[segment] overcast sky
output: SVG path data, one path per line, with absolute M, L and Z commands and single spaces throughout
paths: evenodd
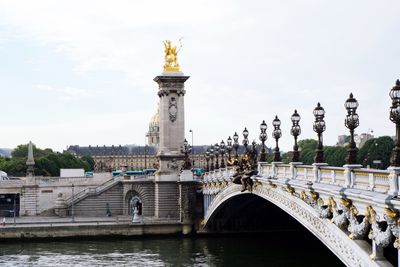
M 273 118 L 278 115 L 282 122 L 281 149 L 290 150 L 293 140 L 289 133 L 291 115 L 296 107 L 301 116 L 302 139 L 317 137 L 312 130 L 313 110 L 319 100 L 326 111 L 327 130 L 324 134 L 324 144 L 334 145 L 338 135 L 349 132 L 344 126 L 345 110 L 343 104 L 351 91 L 359 102 L 360 125 L 356 133 L 366 132 L 372 128 L 375 135 L 394 135 L 394 125 L 389 121 L 388 109 L 390 102 L 389 91 L 400 77 L 400 1 L 297 0 L 255 1 L 212 0 L 208 1 L 38 1 L 0 1 L 0 98 L 2 111 L 0 117 L 0 147 L 13 147 L 31 140 L 39 146 L 62 150 L 68 145 L 95 145 L 144 144 L 149 121 L 156 110 L 158 86 L 152 79 L 163 71 L 163 40 L 168 39 L 175 41 L 183 37 L 183 47 L 179 55 L 182 71 L 191 78 L 186 82 L 185 110 L 186 132 L 190 140 L 189 128 L 194 130 L 194 144 L 208 144 L 218 142 L 237 131 L 240 135 L 245 126 L 250 130 L 250 140 L 258 138 L 260 122 L 265 119 L 268 125 L 268 146 L 272 145 L 271 131 Z

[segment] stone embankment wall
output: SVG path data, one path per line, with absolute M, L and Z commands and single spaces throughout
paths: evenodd
M 174 222 L 169 223 L 155 223 L 149 224 L 139 223 L 103 224 L 95 225 L 97 224 L 83 225 L 65 225 L 39 226 L 13 227 L 0 228 L 0 241 L 11 240 L 9 239 L 24 240 L 46 239 L 63 238 L 99 237 L 106 236 L 134 236 L 157 235 L 162 235 L 181 234 L 185 235 L 190 234 L 192 230 L 192 226 Z

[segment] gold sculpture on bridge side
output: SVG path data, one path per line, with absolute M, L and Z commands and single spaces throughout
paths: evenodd
M 180 43 L 179 49 L 176 45 L 172 45 L 172 42 L 169 40 L 164 41 L 165 51 L 164 49 L 165 55 L 164 73 L 165 72 L 180 72 L 180 66 L 178 62 L 178 54 L 181 48 L 182 48 L 181 37 L 179 40 L 179 45 Z

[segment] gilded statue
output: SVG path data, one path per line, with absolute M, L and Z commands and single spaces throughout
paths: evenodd
M 165 72 L 179 72 L 180 70 L 180 66 L 178 62 L 178 54 L 181 48 L 182 48 L 181 39 L 183 38 L 179 39 L 179 45 L 180 43 L 179 49 L 176 45 L 172 45 L 172 42 L 169 40 L 164 41 L 165 51 L 164 49 L 165 55 L 164 73 Z

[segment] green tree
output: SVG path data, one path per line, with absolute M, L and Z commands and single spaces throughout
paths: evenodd
M 25 158 L 26 160 L 28 153 L 28 144 L 20 144 L 22 145 L 18 145 L 11 153 L 11 156 L 14 158 Z M 48 148 L 43 150 L 36 147 L 36 145 L 32 144 L 33 152 L 35 158 L 39 158 L 47 155 L 53 152 L 52 150 Z
M 60 176 L 60 168 L 82 168 L 86 171 L 93 171 L 95 162 L 90 156 L 86 156 L 79 158 L 70 153 L 64 153 L 54 152 L 50 149 L 40 149 L 33 145 L 33 149 L 35 160 L 35 175 L 52 176 Z M 12 158 L 0 158 L 0 169 L 12 176 L 24 176 L 26 173 L 26 162 L 28 151 L 28 145 L 20 145 L 12 151 Z
M 298 142 L 300 153 L 300 161 L 307 165 L 309 165 L 313 163 L 314 162 L 315 150 L 317 148 L 317 144 L 318 144 L 317 140 L 311 139 L 303 139 L 305 140 L 301 140 Z
M 337 166 L 341 167 L 341 166 L 345 165 L 345 159 L 347 155 L 347 148 L 340 146 L 326 146 L 324 149 L 325 162 L 329 164 L 327 165 L 333 166 Z
M 17 158 L 18 159 L 12 159 L 6 158 L 8 159 L 5 159 L 0 162 L 0 170 L 4 171 L 10 175 L 13 176 L 22 176 L 26 174 L 26 163 L 25 165 L 26 160 Z
M 95 163 L 94 159 L 90 156 L 82 156 L 80 159 L 88 164 L 89 168 L 84 170 L 86 171 L 93 171 L 95 167 Z
M 368 165 L 372 166 L 374 160 L 382 160 L 382 168 L 386 169 L 386 168 L 390 166 L 390 159 L 391 153 L 394 147 L 394 142 L 392 138 L 388 136 L 381 136 L 383 137 L 369 139 L 359 151 L 358 156 L 359 162 L 363 163 L 364 165 Z
M 343 166 L 345 163 L 346 154 L 347 149 L 345 147 L 337 146 L 325 146 L 324 149 L 325 162 L 332 166 Z M 315 151 L 318 145 L 318 141 L 313 139 L 305 139 L 298 142 L 300 150 L 300 161 L 308 165 L 314 163 Z

